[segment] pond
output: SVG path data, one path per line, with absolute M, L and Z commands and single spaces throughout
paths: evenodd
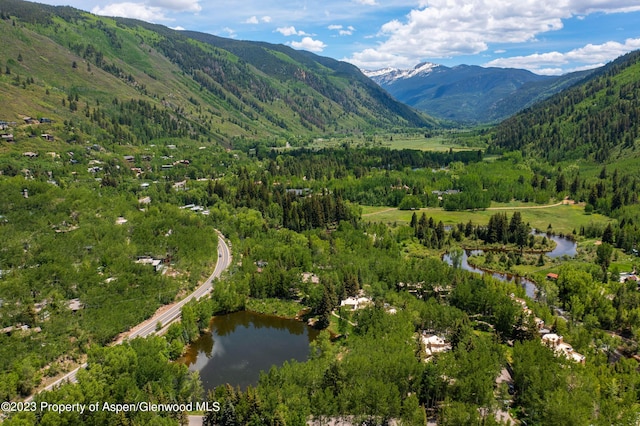
M 567 238 L 554 235 L 549 235 L 543 232 L 535 230 L 533 232 L 534 235 L 545 236 L 550 239 L 554 241 L 556 244 L 555 248 L 551 251 L 544 254 L 551 258 L 555 258 L 560 257 L 566 255 L 570 257 L 574 257 L 577 253 L 577 243 Z
M 205 391 L 227 382 L 234 387 L 239 386 L 244 390 L 250 385 L 256 385 L 261 371 L 267 371 L 274 365 L 279 366 L 289 360 L 306 361 L 309 353 L 309 345 L 317 336 L 319 332 L 299 321 L 260 314 L 246 311 L 213 317 L 210 327 L 211 332 L 204 334 L 189 346 L 181 361 L 187 365 L 190 371 L 199 371 Z
M 534 282 L 530 280 L 513 274 L 492 272 L 473 266 L 468 263 L 468 256 L 483 254 L 483 250 L 464 250 L 460 267 L 465 270 L 482 274 L 487 273 L 491 273 L 494 278 L 504 281 L 510 282 L 515 280 L 524 288 L 527 295 L 535 300 L 537 288 Z M 577 244 L 569 239 L 553 235 L 548 237 L 556 243 L 556 247 L 551 251 L 544 254 L 552 259 L 566 255 L 572 257 L 576 255 L 577 251 Z M 443 260 L 450 265 L 454 264 L 451 257 L 448 253 L 443 256 Z M 537 235 L 546 235 L 546 234 L 533 231 Z

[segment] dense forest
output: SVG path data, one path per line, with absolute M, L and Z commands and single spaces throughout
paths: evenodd
M 73 156 L 84 164 L 49 158 L 5 161 L 3 219 L 19 227 L 2 227 L 9 248 L 3 256 L 3 289 L 17 289 L 2 305 L 3 325 L 20 323 L 43 330 L 36 335 L 19 331 L 3 337 L 6 398 L 29 393 L 38 383 L 43 366 L 52 375 L 66 367 L 61 356 L 72 350 L 80 360 L 85 352 L 92 361 L 94 348 L 151 311 L 139 309 L 143 299 L 150 309 L 169 300 L 179 284 L 191 286 L 215 255 L 214 226 L 228 236 L 242 261 L 225 280 L 218 282 L 212 298 L 183 307 L 183 321 L 172 325 L 158 342 L 164 360 L 177 359 L 185 346 L 207 327 L 210 316 L 247 308 L 253 300 L 281 300 L 307 307 L 319 325 L 345 336 L 333 342 L 327 335 L 318 342 L 308 363 L 288 363 L 265 374 L 254 389 L 217 389 L 206 398 L 224 407 L 205 419 L 213 424 L 262 422 L 277 424 L 351 416 L 377 424 L 398 418 L 409 424 L 420 424 L 433 415 L 443 424 L 490 422 L 504 408 L 497 401 L 511 400 L 517 416 L 542 425 L 557 416 L 572 418 L 564 404 L 549 405 L 540 401 L 572 401 L 581 413 L 572 424 L 608 424 L 619 418 L 633 418 L 636 409 L 635 360 L 610 361 L 619 347 L 629 356 L 634 347 L 611 336 L 606 329 L 634 340 L 639 326 L 635 284 L 619 284 L 608 272 L 609 263 L 568 264 L 559 269 L 557 282 L 538 281 L 546 298 L 527 302 L 530 308 L 588 360 L 584 366 L 563 359 L 541 345 L 533 320 L 511 296 L 525 297 L 522 287 L 472 275 L 441 263 L 439 254 L 462 244 L 513 246 L 512 265 L 523 264 L 522 253 L 542 246 L 541 237 L 532 238 L 521 214 L 494 213 L 485 221 L 447 225 L 417 211 L 408 223 L 392 226 L 363 219 L 352 188 L 376 176 L 378 192 L 397 185 L 403 197 L 427 197 L 434 182 L 501 180 L 503 185 L 541 190 L 541 176 L 547 176 L 545 193 L 560 198 L 570 190 L 556 183 L 563 172 L 534 163 L 525 170 L 526 159 L 515 156 L 487 164 L 474 152 L 468 158 L 363 148 L 271 153 L 259 158 L 210 150 L 188 143 L 175 148 L 157 147 L 126 160 L 94 148 Z M 178 402 L 205 398 L 199 386 L 160 391 L 168 380 L 151 367 L 134 380 L 147 385 L 136 398 Z M 110 390 L 110 382 L 91 379 L 101 361 L 78 378 L 87 402 L 98 395 L 110 402 L 130 402 L 131 395 Z M 575 238 L 598 237 L 616 251 L 622 230 L 635 229 L 629 220 L 624 225 L 576 228 Z M 453 349 L 425 364 L 419 337 L 424 331 L 446 336 Z M 331 318 L 341 299 L 362 292 L 373 298 L 373 307 L 342 316 L 358 326 Z M 603 196 L 634 181 L 615 171 L 601 170 L 583 179 L 603 188 Z M 150 268 L 134 263 L 138 256 L 169 256 L 168 265 L 179 273 L 176 277 L 158 276 Z M 102 290 L 135 306 L 135 318 L 109 317 L 114 305 L 99 305 Z M 506 367 L 513 369 L 513 399 L 506 384 L 496 386 L 495 377 Z M 57 401 L 79 393 L 65 388 L 35 398 Z M 189 159 L 189 163 L 162 170 L 163 154 Z M 103 412 L 78 417 L 73 421 L 98 424 L 111 415 Z M 604 388 L 613 380 L 625 384 L 612 393 L 593 391 L 594 379 Z M 85 306 L 74 314 L 61 303 L 76 296 Z M 70 327 L 82 332 L 75 341 L 55 340 L 56 333 L 69 333 Z M 46 318 L 28 311 L 45 299 L 50 313 Z M 57 253 L 47 248 L 51 238 L 65 239 L 60 248 L 75 247 Z M 532 362 L 555 373 L 542 377 L 531 372 Z M 178 207 L 193 204 L 202 205 L 208 216 Z M 319 276 L 318 285 L 300 279 L 305 271 Z M 29 413 L 21 413 L 6 422 L 33 421 Z M 32 171 L 28 180 L 20 170 L 10 173 L 21 162 Z M 197 180 L 201 174 L 225 170 L 215 179 Z M 105 362 L 125 349 L 105 348 Z M 56 207 L 41 215 L 29 214 L 45 205 Z M 227 165 L 218 171 L 208 168 L 215 159 Z M 569 316 L 554 316 L 552 306 L 561 307 Z M 180 413 L 168 413 L 167 422 L 178 421 Z M 47 351 L 35 349 L 46 337 Z M 431 252 L 415 251 L 415 241 Z M 387 314 L 388 305 L 399 309 L 396 315 Z M 174 185 L 192 174 L 185 187 Z M 353 162 L 346 168 L 339 158 L 350 158 Z M 610 209 L 609 204 L 595 202 L 597 208 Z M 140 421 L 134 413 L 125 415 L 131 421 Z M 482 172 L 491 163 L 496 173 Z M 14 353 L 33 353 L 16 360 Z M 24 233 L 42 227 L 34 236 Z M 149 196 L 150 206 L 139 202 Z M 103 170 L 88 171 L 90 164 Z M 602 253 L 603 262 L 613 256 Z M 79 266 L 67 271 L 66 264 Z
M 605 162 L 619 155 L 621 148 L 636 150 L 635 142 L 640 135 L 639 118 L 640 106 L 638 102 L 640 91 L 640 82 L 634 77 L 640 67 L 640 52 L 635 51 L 621 57 L 596 72 L 586 83 L 567 90 L 508 119 L 498 126 L 495 137 L 495 149 L 520 150 L 531 154 L 540 155 L 551 162 L 572 159 L 588 158 L 597 162 Z
M 528 424 L 601 425 L 637 423 L 639 410 L 638 339 L 640 332 L 640 297 L 635 276 L 640 235 L 636 117 L 638 52 L 630 54 L 595 73 L 592 79 L 489 130 L 440 132 L 427 129 L 437 123 L 395 102 L 346 64 L 270 45 L 184 34 L 136 21 L 100 18 L 77 10 L 0 0 L 0 35 L 8 42 L 0 76 L 0 92 L 12 101 L 0 104 L 0 354 L 0 398 L 17 404 L 33 394 L 35 403 L 174 404 L 160 412 L 103 409 L 60 413 L 39 409 L 2 413 L 5 424 L 183 424 L 191 403 L 208 401 L 213 409 L 201 414 L 206 425 L 300 425 L 341 420 L 357 424 L 505 424 L 513 420 Z M 207 330 L 211 316 L 249 309 L 301 319 L 322 330 L 305 362 L 290 361 L 262 372 L 255 385 L 242 390 L 229 384 L 205 392 L 198 376 L 178 361 L 187 346 Z M 184 305 L 180 322 L 157 324 L 158 335 L 114 344 L 117 337 L 167 304 L 179 300 L 211 274 L 217 260 L 218 230 L 232 243 L 233 263 L 209 296 Z M 84 363 L 76 382 L 38 393 L 45 383 Z M 551 257 L 555 237 L 576 243 L 576 254 Z M 368 306 L 351 311 L 340 305 L 347 297 L 365 297 Z M 407 139 L 446 146 L 440 151 L 405 147 Z M 463 270 L 462 260 L 487 272 L 481 275 Z M 442 352 L 431 351 L 431 336 L 444 343 Z M 522 283 L 526 278 L 536 292 L 529 294 Z M 515 276 L 512 280 L 494 278 L 498 272 Z

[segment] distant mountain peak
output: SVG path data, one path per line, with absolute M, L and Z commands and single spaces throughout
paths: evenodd
M 487 68 L 475 65 L 460 65 L 449 67 L 428 62 L 423 62 L 408 70 L 389 68 L 364 73 L 398 100 L 438 118 L 468 123 L 477 123 L 498 121 L 533 103 L 553 94 L 580 79 L 582 74 L 567 75 L 560 77 L 539 76 L 525 69 Z
M 433 63 L 428 62 L 424 62 L 417 65 L 411 70 L 409 72 L 408 78 L 409 77 L 423 73 L 428 73 L 432 72 L 435 68 L 440 67 L 441 67 L 441 65 Z
M 418 76 L 430 74 L 435 69 L 443 66 L 438 64 L 427 62 L 417 64 L 413 69 L 402 69 L 390 67 L 371 71 L 363 70 L 362 71 L 365 75 L 379 83 L 383 82 L 384 84 L 388 84 L 398 80 L 409 79 Z

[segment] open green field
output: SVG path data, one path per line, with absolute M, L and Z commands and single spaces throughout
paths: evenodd
M 424 136 L 416 135 L 392 135 L 386 141 L 381 139 L 381 146 L 387 147 L 393 149 L 410 149 L 428 151 L 448 151 L 452 148 L 454 151 L 463 150 L 469 150 L 469 147 L 456 144 L 453 139 L 441 136 L 426 138 Z
M 383 135 L 373 135 L 341 138 L 315 139 L 310 147 L 319 148 L 334 148 L 347 144 L 353 147 L 385 147 L 398 150 L 407 149 L 430 151 L 445 152 L 451 150 L 455 151 L 472 150 L 476 150 L 484 147 L 471 147 L 466 144 L 461 143 L 449 136 L 443 135 L 427 137 L 421 134 L 387 134 Z
M 529 204 L 525 204 L 509 206 L 503 204 L 497 205 L 493 203 L 491 209 L 475 211 L 446 211 L 440 208 L 424 208 L 413 211 L 402 211 L 395 208 L 362 206 L 362 217 L 366 221 L 389 223 L 408 224 L 414 212 L 419 216 L 424 212 L 429 217 L 433 217 L 435 221 L 441 221 L 446 225 L 454 225 L 460 223 L 466 223 L 470 220 L 476 224 L 487 224 L 491 215 L 500 212 L 506 212 L 508 216 L 517 210 L 521 212 L 523 220 L 535 228 L 546 230 L 550 223 L 555 232 L 570 233 L 574 230 L 578 231 L 581 226 L 586 226 L 591 223 L 598 224 L 606 224 L 612 220 L 608 217 L 598 214 L 585 214 L 583 206 L 575 205 L 560 205 L 540 206 Z

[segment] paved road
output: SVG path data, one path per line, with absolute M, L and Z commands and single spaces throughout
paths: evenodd
M 145 337 L 155 332 L 158 322 L 164 327 L 180 317 L 182 307 L 193 299 L 198 299 L 210 293 L 212 289 L 212 281 L 220 276 L 225 269 L 231 264 L 231 252 L 223 237 L 219 234 L 218 251 L 218 260 L 216 264 L 216 268 L 206 281 L 191 294 L 172 306 L 164 312 L 157 314 L 148 320 L 132 329 L 126 338 L 132 339 L 136 337 Z
M 120 344 L 126 339 L 132 339 L 138 337 L 146 337 L 155 333 L 158 322 L 166 326 L 180 317 L 181 313 L 181 309 L 185 304 L 194 299 L 199 299 L 211 292 L 213 288 L 213 280 L 220 277 L 223 271 L 229 267 L 232 261 L 231 251 L 223 236 L 219 233 L 218 248 L 218 257 L 215 269 L 206 281 L 188 296 L 164 310 L 156 314 L 147 320 L 131 329 L 127 334 L 124 339 L 119 339 L 115 344 Z M 64 382 L 77 382 L 76 374 L 82 368 L 86 368 L 87 364 L 85 363 L 41 390 L 50 390 Z M 25 401 L 31 400 L 34 396 L 29 396 Z

